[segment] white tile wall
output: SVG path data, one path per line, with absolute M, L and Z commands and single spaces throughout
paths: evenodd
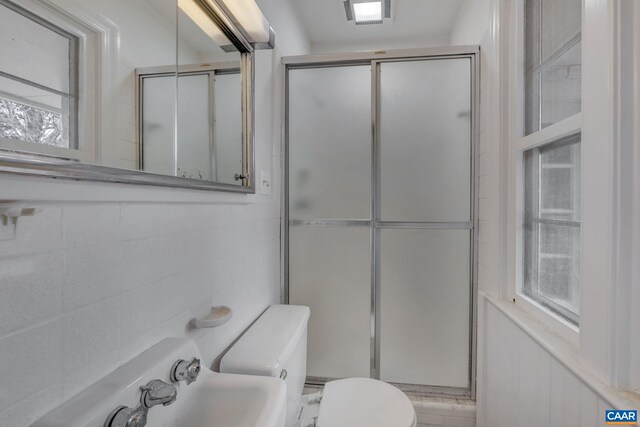
M 253 205 L 98 204 L 48 205 L 37 216 L 20 218 L 14 238 L 0 241 L 0 427 L 28 426 L 33 420 L 167 335 L 190 336 L 198 341 L 209 365 L 269 304 L 279 301 L 279 198 L 263 198 Z M 228 324 L 209 331 L 189 330 L 187 324 L 192 317 L 206 313 L 211 305 L 227 304 L 234 309 L 234 316 Z
M 499 93 L 499 78 L 496 67 L 496 53 L 492 44 L 491 33 L 487 31 L 481 41 L 480 76 L 480 101 L 479 142 L 476 150 L 478 209 L 478 285 L 479 289 L 497 292 L 500 265 L 497 261 L 500 250 L 500 160 L 500 145 L 499 96 L 494 95 Z
M 15 234 L 10 226 L 0 226 L 0 427 L 23 427 L 166 336 L 189 336 L 196 339 L 208 365 L 269 305 L 280 300 L 280 194 L 280 152 L 282 109 L 281 55 L 307 54 L 310 46 L 291 4 L 282 1 L 258 0 L 259 5 L 280 38 L 275 50 L 256 52 L 255 143 L 256 168 L 270 173 L 274 193 L 271 197 L 247 196 L 250 205 L 223 204 L 231 199 L 236 203 L 241 199 L 218 194 L 151 188 L 130 190 L 130 186 L 104 185 L 8 176 L 0 187 L 0 200 L 26 199 L 47 200 L 100 200 L 139 200 L 187 200 L 204 204 L 132 203 L 48 204 L 37 216 L 21 218 Z M 115 159 L 121 167 L 135 167 L 136 153 L 133 142 L 134 69 L 123 54 L 119 65 L 118 130 L 114 136 L 123 145 Z M 206 314 L 212 305 L 229 304 L 235 312 L 230 322 L 216 329 L 192 331 L 187 328 L 190 318 Z M 95 0 L 96 4 L 106 7 L 112 3 Z
M 495 294 L 500 294 L 501 241 L 500 230 L 501 226 L 500 207 L 500 168 L 501 164 L 500 151 L 500 82 L 498 70 L 498 53 L 496 47 L 495 32 L 489 30 L 490 20 L 480 41 L 480 100 L 479 141 L 476 152 L 476 159 L 478 206 L 477 216 L 478 220 L 478 247 L 477 286 L 480 291 Z M 484 312 L 481 308 L 478 312 L 477 327 L 477 370 L 476 375 L 477 409 L 476 420 L 478 426 L 494 427 L 487 422 L 485 399 L 488 393 L 497 391 L 486 389 L 484 383 L 486 367 L 485 340 L 485 323 Z M 493 16 L 494 1 L 491 0 L 485 4 Z M 465 2 L 458 13 L 464 15 L 463 8 L 476 7 Z M 480 30 L 474 37 L 482 33 Z

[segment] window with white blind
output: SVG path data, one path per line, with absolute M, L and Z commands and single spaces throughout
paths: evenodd
M 0 148 L 13 151 L 74 158 L 73 150 L 78 150 L 78 103 L 79 37 L 48 20 L 8 0 L 0 0 L 0 41 L 2 45 L 0 57 Z

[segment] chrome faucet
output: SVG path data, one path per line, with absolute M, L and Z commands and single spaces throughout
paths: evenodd
M 174 385 L 166 383 L 161 380 L 157 379 L 152 381 L 142 388 L 143 393 L 141 399 L 142 404 L 148 409 L 158 405 L 167 406 L 175 402 L 177 395 L 177 389 Z
M 131 408 L 124 406 L 120 406 L 114 409 L 107 418 L 103 427 L 142 427 L 146 426 L 148 410 L 153 407 L 159 405 L 167 406 L 175 402 L 177 395 L 177 388 L 173 385 L 158 379 L 154 379 L 146 385 L 141 387 L 142 392 L 139 405 L 135 408 Z

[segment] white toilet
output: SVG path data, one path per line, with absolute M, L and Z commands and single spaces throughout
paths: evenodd
M 263 314 L 232 347 L 221 361 L 220 370 L 224 373 L 230 373 L 279 377 L 285 380 L 287 387 L 287 427 L 297 427 L 304 416 L 301 412 L 301 400 L 306 374 L 307 336 L 307 325 L 311 309 L 305 306 L 275 305 L 266 310 Z M 316 427 L 416 427 L 416 415 L 412 404 L 408 397 L 398 389 L 382 381 L 359 378 L 331 381 L 326 384 L 321 396 L 319 413 L 315 422 Z

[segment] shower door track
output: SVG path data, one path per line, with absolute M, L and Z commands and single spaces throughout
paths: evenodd
M 281 247 L 282 259 L 281 273 L 283 278 L 281 291 L 283 303 L 289 304 L 289 227 L 299 225 L 323 227 L 358 226 L 370 227 L 371 273 L 371 293 L 370 378 L 380 379 L 380 321 L 379 238 L 381 229 L 466 229 L 470 231 L 470 269 L 471 273 L 470 334 L 469 387 L 464 388 L 391 383 L 404 391 L 426 396 L 475 399 L 476 390 L 477 310 L 477 211 L 476 146 L 478 138 L 479 82 L 479 46 L 445 47 L 320 55 L 310 55 L 283 57 L 282 62 L 285 68 L 284 95 L 285 102 L 284 127 L 285 137 L 283 151 L 282 243 Z M 417 222 L 379 221 L 380 176 L 379 133 L 379 91 L 380 87 L 379 64 L 385 62 L 413 61 L 458 58 L 469 58 L 471 62 L 471 165 L 471 207 L 472 217 L 470 222 Z M 371 220 L 289 220 L 289 70 L 297 69 L 346 66 L 371 65 L 371 129 L 372 145 L 371 188 Z M 323 385 L 327 382 L 338 378 L 307 377 L 307 385 Z

